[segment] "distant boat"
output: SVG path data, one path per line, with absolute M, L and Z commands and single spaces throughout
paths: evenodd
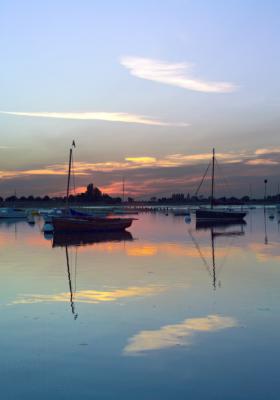
M 214 208 L 214 202 L 215 204 L 214 196 L 214 192 L 215 170 L 215 149 L 213 149 L 212 162 L 212 168 L 211 191 L 211 208 L 201 208 L 196 210 L 196 220 L 227 221 L 242 221 L 246 215 L 246 212 L 226 209 L 222 209 Z
M 84 213 L 77 212 L 75 216 L 70 210 L 69 205 L 69 194 L 71 173 L 72 163 L 72 157 L 73 149 L 75 146 L 74 140 L 70 149 L 69 159 L 68 174 L 67 183 L 66 202 L 67 206 L 66 215 L 51 218 L 54 232 L 109 232 L 122 231 L 126 229 L 131 226 L 134 219 L 132 218 L 117 218 L 101 217 L 86 215 L 80 215 Z
M 35 223 L 35 219 L 33 214 L 31 213 L 30 212 L 27 216 L 27 221 L 30 225 L 34 225 Z
M 173 211 L 172 212 L 174 216 L 190 216 L 190 212 L 188 208 L 175 208 L 171 210 Z
M 5 218 L 5 219 L 9 218 L 14 219 L 23 219 L 27 217 L 27 215 L 26 210 L 18 208 L 0 208 L 0 218 Z

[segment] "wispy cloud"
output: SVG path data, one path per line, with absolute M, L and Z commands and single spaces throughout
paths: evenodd
M 0 111 L 1 114 L 5 114 L 9 115 L 29 117 L 54 118 L 59 119 L 82 120 L 95 120 L 111 122 L 131 123 L 138 124 L 157 126 L 170 126 L 185 127 L 190 125 L 187 123 L 164 122 L 147 116 L 120 112 L 28 112 L 6 111 Z
M 257 158 L 257 159 L 248 160 L 246 163 L 246 164 L 251 165 L 277 165 L 280 163 L 275 160 L 261 158 Z
M 161 158 L 158 158 L 150 156 L 131 156 L 125 157 L 125 159 L 121 161 L 109 161 L 92 163 L 88 162 L 78 161 L 75 162 L 75 175 L 89 175 L 95 172 L 107 172 L 129 170 L 133 170 L 141 168 L 154 168 L 177 167 L 188 165 L 193 165 L 209 161 L 212 154 L 208 153 L 203 153 L 201 154 L 186 155 L 182 154 L 175 154 L 167 155 Z M 37 169 L 32 169 L 8 171 L 0 171 L 0 178 L 4 178 L 8 179 L 20 176 L 45 175 L 66 175 L 68 166 L 66 163 L 48 165 L 43 168 Z M 217 153 L 217 157 L 225 162 L 236 162 L 236 154 L 232 153 Z
M 237 322 L 234 318 L 215 315 L 210 315 L 205 317 L 187 319 L 178 324 L 164 326 L 157 330 L 144 330 L 132 337 L 124 349 L 124 354 L 129 355 L 136 355 L 144 352 L 163 349 L 181 345 L 191 345 L 191 340 L 195 333 L 202 332 L 212 332 L 224 329 L 238 326 Z
M 208 81 L 196 78 L 192 75 L 192 64 L 184 62 L 180 63 L 172 63 L 160 60 L 138 57 L 125 56 L 120 59 L 121 64 L 128 69 L 133 76 L 144 79 L 176 86 L 189 90 L 210 93 L 227 93 L 235 91 L 237 88 L 233 83 L 227 82 L 222 82 Z
M 257 149 L 255 152 L 256 155 L 263 155 L 272 154 L 276 154 L 280 153 L 280 147 L 275 147 L 271 148 L 265 148 Z

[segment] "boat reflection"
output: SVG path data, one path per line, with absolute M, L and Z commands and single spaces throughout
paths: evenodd
M 131 233 L 127 231 L 121 231 L 119 232 L 94 232 L 64 233 L 56 232 L 53 236 L 53 247 L 76 246 L 84 246 L 93 244 L 97 243 L 110 242 L 132 241 L 133 237 Z
M 217 228 L 224 228 L 225 231 L 227 228 L 235 226 L 235 227 L 238 226 L 241 228 L 242 228 L 240 232 L 238 232 L 242 234 L 242 231 L 244 234 L 243 227 L 246 226 L 246 221 L 240 221 L 236 222 L 228 221 L 201 221 L 197 220 L 196 223 L 196 230 L 207 230 Z
M 217 282 L 218 272 L 220 272 L 223 266 L 230 251 L 230 247 L 232 246 L 232 240 L 229 244 L 226 251 L 220 266 L 217 266 L 216 260 L 215 247 L 216 238 L 223 237 L 230 237 L 243 236 L 245 233 L 243 229 L 247 222 L 243 221 L 236 223 L 227 223 L 224 221 L 221 222 L 217 221 L 197 221 L 196 226 L 196 231 L 203 230 L 210 231 L 211 249 L 211 263 L 208 262 L 203 253 L 198 242 L 193 234 L 191 230 L 189 230 L 189 234 L 197 250 L 199 255 L 211 278 L 212 282 L 213 290 L 216 290 L 217 286 Z M 239 229 L 232 230 L 228 230 L 226 228 L 239 226 Z M 219 280 L 218 284 L 219 288 L 221 286 L 221 282 Z M 223 228 L 223 230 L 217 230 L 217 228 Z
M 85 246 L 95 244 L 95 243 L 110 242 L 132 241 L 133 238 L 130 232 L 124 231 L 119 232 L 104 232 L 96 233 L 98 232 L 86 233 L 62 233 L 56 232 L 53 236 L 53 241 L 52 243 L 53 247 L 65 247 L 66 264 L 67 272 L 67 276 L 69 288 L 69 298 L 71 310 L 75 321 L 78 317 L 75 307 L 76 282 L 78 253 L 77 253 L 79 246 Z M 75 253 L 74 257 L 69 257 L 69 247 L 76 247 L 73 250 Z M 72 272 L 74 268 L 74 280 L 75 284 L 73 288 L 72 279 Z M 74 259 L 74 265 L 70 266 L 70 258 L 73 262 Z

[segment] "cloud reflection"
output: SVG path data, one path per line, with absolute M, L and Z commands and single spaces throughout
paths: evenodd
M 109 291 L 89 290 L 85 290 L 77 291 L 74 296 L 75 302 L 94 304 L 105 302 L 113 302 L 122 299 L 127 298 L 147 296 L 159 294 L 166 289 L 162 286 L 148 286 L 146 287 L 130 287 L 123 289 L 118 289 Z M 25 295 L 19 298 L 12 302 L 12 304 L 29 304 L 45 302 L 69 302 L 70 292 L 63 292 L 58 294 L 48 295 L 42 295 L 38 294 L 30 295 Z
M 158 330 L 150 330 L 142 331 L 129 339 L 129 342 L 124 349 L 124 354 L 129 355 L 136 355 L 144 352 L 163 349 L 173 347 L 178 345 L 183 346 L 191 345 L 191 340 L 195 333 L 202 332 L 212 332 L 224 329 L 238 326 L 237 322 L 234 318 L 215 315 L 210 315 L 200 318 L 194 318 L 186 319 L 182 322 L 178 324 L 164 326 Z

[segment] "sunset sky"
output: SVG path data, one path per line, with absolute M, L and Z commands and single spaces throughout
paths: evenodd
M 263 195 L 263 180 L 268 177 L 270 194 L 275 194 L 280 183 L 279 97 L 280 45 L 280 2 L 253 0 L 206 1 L 194 0 L 134 1 L 122 0 L 93 1 L 87 0 L 11 1 L 0 0 L 0 185 L 0 196 L 8 196 L 17 191 L 18 196 L 30 194 L 38 195 L 64 193 L 66 182 L 68 152 L 73 138 L 76 142 L 75 161 L 77 187 L 82 188 L 89 182 L 93 182 L 108 194 L 121 194 L 122 176 L 126 182 L 126 194 L 138 198 L 169 195 L 175 192 L 194 193 L 208 163 L 212 147 L 216 148 L 222 171 L 230 185 L 230 194 L 220 187 L 220 195 L 243 195 L 249 193 L 250 184 L 254 195 Z M 201 192 L 207 194 L 207 186 Z

